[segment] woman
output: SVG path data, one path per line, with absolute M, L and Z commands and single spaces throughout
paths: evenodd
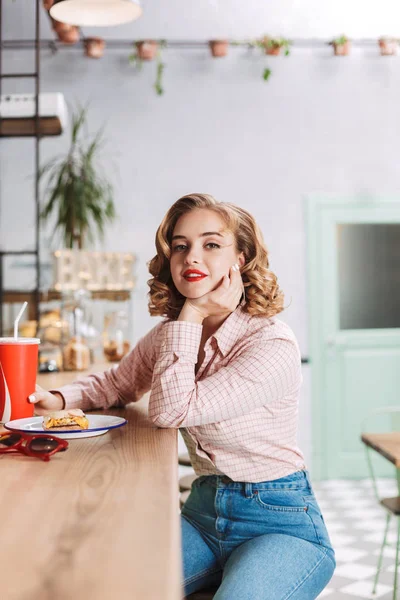
M 291 329 L 275 316 L 283 310 L 283 297 L 274 274 L 269 270 L 268 255 L 259 229 L 249 212 L 232 205 L 218 202 L 210 195 L 192 194 L 179 199 L 169 210 L 157 231 L 156 240 L 157 255 L 150 261 L 150 314 L 168 317 L 144 337 L 119 365 L 100 375 L 93 375 L 51 393 L 39 389 L 32 398 L 39 414 L 51 409 L 79 407 L 86 409 L 124 405 L 139 398 L 150 389 L 149 416 L 156 426 L 180 428 L 198 478 L 182 511 L 182 530 L 184 589 L 186 595 L 215 583 L 220 584 L 214 600 L 254 599 L 283 600 L 311 600 L 316 598 L 331 578 L 335 567 L 334 554 L 320 510 L 314 496 L 301 452 L 296 443 L 298 397 L 301 381 L 301 362 L 297 343 Z

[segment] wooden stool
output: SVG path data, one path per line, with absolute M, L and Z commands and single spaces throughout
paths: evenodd
M 179 480 L 179 491 L 181 492 L 192 489 L 191 488 L 193 483 L 197 477 L 194 473 L 193 475 L 188 475 L 182 476 Z
M 218 589 L 218 587 L 211 587 L 206 589 L 195 592 L 186 597 L 186 600 L 211 600 L 215 597 L 214 596 Z
M 190 490 L 187 490 L 181 493 L 179 499 L 180 507 L 181 509 L 188 498 L 190 494 Z
M 187 466 L 191 467 L 192 466 L 189 454 L 185 453 L 187 454 L 180 454 L 178 457 L 178 464 L 182 466 Z

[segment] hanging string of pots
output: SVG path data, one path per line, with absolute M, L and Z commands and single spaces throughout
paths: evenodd
M 132 43 L 132 50 L 128 57 L 129 63 L 136 69 L 140 70 L 145 62 L 156 61 L 156 79 L 153 87 L 156 93 L 161 96 L 164 92 L 163 77 L 166 64 L 163 60 L 163 50 L 178 44 L 164 40 L 140 40 Z M 88 58 L 97 59 L 101 58 L 104 54 L 107 42 L 101 37 L 83 37 L 78 26 L 62 23 L 52 18 L 49 13 L 50 7 L 59 0 L 43 0 L 43 5 L 48 14 L 52 28 L 59 42 L 63 45 L 72 46 L 82 42 L 85 54 Z M 264 54 L 271 56 L 289 56 L 293 41 L 282 37 L 273 37 L 265 35 L 258 39 L 240 41 L 220 39 L 207 41 L 212 58 L 222 58 L 228 55 L 229 46 L 241 46 L 259 49 Z M 333 48 L 334 56 L 349 56 L 352 49 L 352 40 L 344 34 L 328 42 Z M 391 37 L 382 37 L 377 40 L 379 51 L 382 56 L 392 56 L 398 54 L 399 39 Z M 262 80 L 268 81 L 272 73 L 270 67 L 265 67 L 262 73 Z M 303 45 L 307 44 L 307 40 L 303 40 Z

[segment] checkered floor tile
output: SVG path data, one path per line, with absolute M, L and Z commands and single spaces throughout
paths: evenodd
M 369 480 L 331 480 L 314 484 L 314 491 L 323 513 L 336 554 L 337 568 L 331 581 L 319 597 L 331 600 L 349 600 L 362 599 L 393 600 L 393 587 L 395 552 L 394 544 L 396 539 L 396 518 L 392 519 L 388 540 L 393 546 L 385 549 L 385 555 L 376 594 L 372 596 L 372 591 L 378 558 L 383 537 L 386 512 L 378 505 Z M 397 488 L 395 482 L 390 480 L 379 480 L 378 486 L 381 496 L 397 496 Z M 398 596 L 400 600 L 400 590 Z

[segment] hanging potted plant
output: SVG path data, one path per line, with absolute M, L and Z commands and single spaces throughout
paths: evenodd
M 274 38 L 267 36 L 262 37 L 264 38 L 249 41 L 245 43 L 250 48 L 260 48 L 264 54 L 269 55 L 278 56 L 283 52 L 284 56 L 290 56 L 290 46 L 292 42 L 285 38 Z M 272 73 L 271 69 L 267 67 L 263 70 L 262 77 L 264 81 L 268 81 Z
M 53 5 L 61 0 L 43 0 L 43 5 L 49 16 L 51 22 L 52 30 L 56 33 L 59 40 L 60 41 L 65 44 L 72 45 L 78 42 L 80 38 L 80 32 L 78 27 L 74 25 L 67 24 L 56 20 L 51 17 L 49 11 Z
M 386 56 L 397 55 L 398 49 L 398 44 L 399 46 L 398 40 L 394 38 L 382 37 L 378 40 L 379 47 L 380 49 L 380 53 L 382 56 Z
M 99 37 L 84 38 L 84 43 L 85 55 L 90 58 L 100 58 L 103 56 L 105 47 L 105 40 Z
M 346 56 L 350 54 L 351 48 L 351 40 L 347 36 L 343 35 L 337 38 L 336 38 L 330 42 L 334 49 L 335 56 Z
M 157 94 L 161 96 L 164 92 L 163 83 L 163 75 L 166 64 L 162 60 L 162 56 L 161 52 L 166 46 L 166 40 L 162 40 L 158 42 L 152 41 L 150 46 L 146 48 L 143 44 L 151 42 L 139 42 L 135 43 L 136 51 L 129 55 L 128 59 L 131 64 L 138 69 L 142 68 L 144 60 L 148 61 L 156 58 L 157 62 L 156 73 L 156 80 L 154 84 L 154 88 Z
M 224 57 L 227 55 L 228 51 L 228 46 L 229 44 L 227 40 L 210 40 L 209 43 L 210 50 L 213 57 Z
M 65 44 L 72 45 L 78 42 L 80 38 L 79 28 L 75 25 L 71 25 L 57 21 L 51 18 L 52 23 L 52 27 L 60 41 Z
M 57 219 L 55 229 L 59 230 L 65 247 L 83 249 L 87 240 L 93 241 L 96 234 L 102 240 L 106 223 L 114 221 L 116 215 L 113 200 L 113 190 L 111 185 L 103 175 L 102 170 L 96 166 L 96 159 L 102 144 L 102 132 L 97 133 L 91 141 L 87 142 L 87 135 L 83 135 L 82 130 L 86 123 L 87 108 L 80 108 L 72 117 L 72 132 L 70 148 L 67 155 L 51 160 L 40 169 L 39 178 L 47 177 L 46 193 L 47 199 L 41 212 L 41 219 L 46 220 L 55 213 Z
M 290 50 L 291 41 L 287 39 L 283 38 L 273 38 L 266 36 L 259 41 L 260 47 L 264 50 L 265 54 L 270 55 L 277 56 L 281 54 L 282 51 L 285 56 L 289 56 Z
M 136 42 L 136 46 L 138 59 L 144 61 L 148 61 L 153 60 L 156 56 L 158 49 L 158 43 L 153 40 L 144 40 Z

